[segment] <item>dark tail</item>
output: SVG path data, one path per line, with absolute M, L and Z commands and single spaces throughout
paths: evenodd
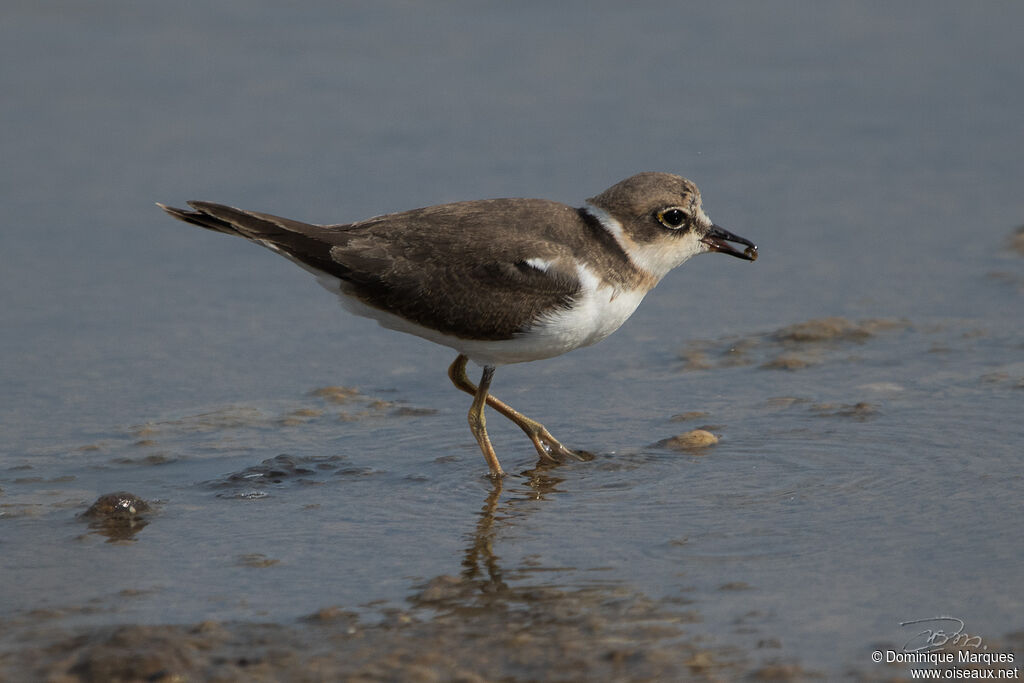
M 157 203 L 159 207 L 173 217 L 188 223 L 214 231 L 242 237 L 256 242 L 316 270 L 329 273 L 341 278 L 347 277 L 349 271 L 331 257 L 331 248 L 344 242 L 343 226 L 328 227 L 293 220 L 276 216 L 247 211 L 211 202 L 189 201 L 190 210 L 176 208 Z
M 247 211 L 212 202 L 188 201 L 189 206 L 194 210 L 189 210 L 172 207 L 157 203 L 159 207 L 173 217 L 188 223 L 214 231 L 243 237 L 254 240 L 264 240 L 274 243 L 290 241 L 296 234 L 311 237 L 323 231 L 322 227 L 276 216 Z

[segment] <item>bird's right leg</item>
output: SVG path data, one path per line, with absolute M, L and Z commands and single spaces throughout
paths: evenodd
M 488 464 L 491 477 L 498 478 L 502 477 L 504 473 L 501 467 L 486 430 L 486 423 L 484 412 L 487 403 L 489 387 L 495 370 L 494 366 L 485 366 L 479 385 L 474 394 L 474 399 L 468 415 L 469 425 Z

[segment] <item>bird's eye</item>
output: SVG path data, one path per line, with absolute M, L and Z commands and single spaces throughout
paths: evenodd
M 658 212 L 657 217 L 658 221 L 667 228 L 674 229 L 678 229 L 683 226 L 686 221 L 687 216 L 686 212 L 679 208 L 669 208 Z

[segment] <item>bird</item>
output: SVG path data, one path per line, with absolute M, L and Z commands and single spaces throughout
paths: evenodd
M 382 215 L 352 223 L 314 224 L 204 201 L 188 201 L 189 210 L 156 204 L 172 217 L 209 230 L 245 238 L 282 255 L 308 271 L 352 313 L 376 320 L 383 327 L 412 334 L 452 349 L 458 354 L 447 370 L 452 385 L 473 397 L 468 416 L 469 427 L 488 465 L 490 476 L 499 479 L 505 475 L 487 432 L 484 410 L 487 405 L 517 425 L 529 437 L 541 461 L 560 462 L 581 455 L 564 446 L 540 423 L 519 412 L 489 392 L 497 366 L 547 359 L 600 341 L 622 326 L 650 290 L 670 271 L 701 252 L 717 252 L 754 262 L 759 253 L 755 244 L 713 223 L 703 209 L 700 191 L 692 181 L 672 173 L 642 172 L 624 179 L 576 207 L 545 199 L 509 198 L 460 201 Z M 481 380 L 474 385 L 465 371 L 469 360 L 482 367 Z

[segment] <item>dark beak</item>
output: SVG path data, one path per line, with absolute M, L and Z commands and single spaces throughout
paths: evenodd
M 700 240 L 707 245 L 710 251 L 725 253 L 749 261 L 755 261 L 758 256 L 757 246 L 752 242 L 736 235 L 716 225 L 712 225 L 711 230 Z M 746 245 L 746 249 L 741 252 L 728 243 L 731 242 Z

